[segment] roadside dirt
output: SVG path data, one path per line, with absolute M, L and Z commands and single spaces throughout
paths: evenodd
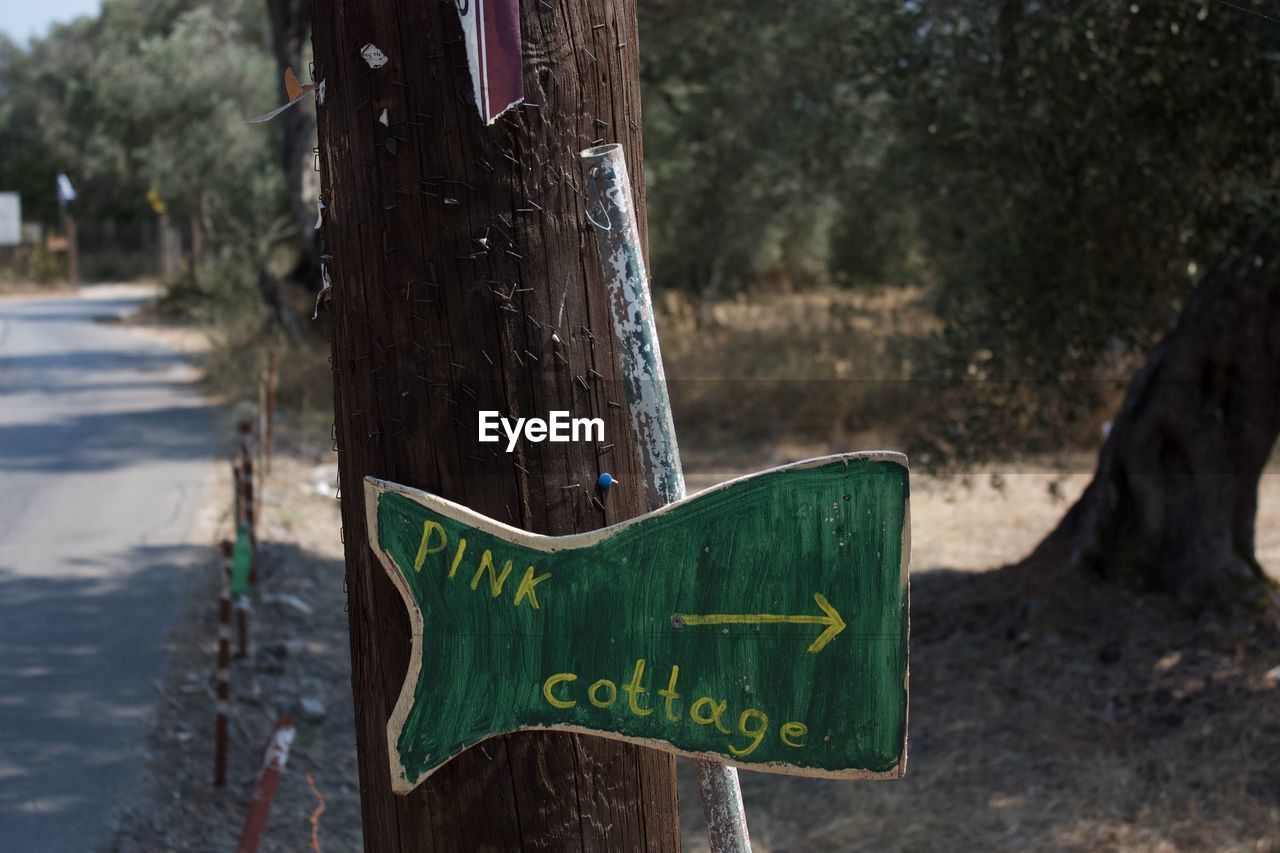
M 911 756 L 907 778 L 897 782 L 843 783 L 743 772 L 742 783 L 756 851 L 892 850 L 989 850 L 1280 851 L 1280 637 L 1247 624 L 1188 620 L 1159 598 L 1144 598 L 1064 572 L 1052 562 L 1020 562 L 1088 481 L 1088 457 L 1057 466 L 1027 466 L 972 475 L 967 482 L 917 477 L 914 484 Z M 313 698 L 325 707 L 323 718 L 304 718 L 269 821 L 263 851 L 312 850 L 312 817 L 323 796 L 317 828 L 321 851 L 360 850 L 358 797 L 337 502 L 322 491 L 333 483 L 333 465 L 279 455 L 269 478 L 262 530 L 263 578 L 255 618 L 256 656 L 234 664 L 231 782 L 223 791 L 212 787 L 217 564 L 212 558 L 179 637 L 154 746 L 153 806 L 128 814 L 110 851 L 222 851 L 234 848 L 276 712 Z M 833 448 L 773 447 L 750 454 L 689 455 L 691 491 L 748 471 Z M 1258 551 L 1273 573 L 1280 568 L 1280 473 L 1264 477 Z M 681 761 L 680 786 L 686 851 L 708 849 L 691 764 Z M 278 599 L 295 595 L 311 612 Z
M 153 739 L 149 803 L 124 814 L 115 838 L 105 849 L 125 853 L 165 851 L 227 851 L 235 849 L 278 712 L 298 715 L 297 735 L 272 808 L 261 850 L 293 852 L 312 849 L 313 827 L 322 851 L 360 850 L 360 820 L 343 571 L 336 500 L 316 490 L 334 482 L 327 467 L 314 483 L 313 466 L 303 459 L 277 456 L 269 474 L 260 531 L 261 572 L 251 624 L 255 650 L 250 658 L 233 660 L 228 784 L 220 789 L 213 786 L 217 615 L 221 564 L 210 541 L 210 560 L 193 586 L 186 615 L 173 639 L 172 672 L 160 689 L 164 702 Z M 217 539 L 230 535 L 231 480 L 229 465 L 217 491 L 227 509 L 218 520 Z
M 40 283 L 24 280 L 10 279 L 0 274 L 0 297 L 15 295 L 59 295 L 74 292 L 76 288 L 64 282 Z
M 1083 455 L 1048 465 L 1011 466 L 958 479 L 913 478 L 912 615 L 910 757 L 906 779 L 890 782 L 846 783 L 743 772 L 741 777 L 755 851 L 970 850 L 1280 851 L 1280 633 L 1272 626 L 1185 617 L 1158 596 L 1142 596 L 1068 572 L 1053 559 L 1025 559 L 1088 483 L 1092 458 Z M 1280 578 L 1280 468 L 1271 465 L 1260 487 L 1257 554 L 1272 575 Z M 796 458 L 824 448 L 786 448 L 711 467 L 695 467 L 691 490 L 761 467 L 777 457 Z M 686 852 L 708 850 L 691 767 L 682 762 L 680 782 Z

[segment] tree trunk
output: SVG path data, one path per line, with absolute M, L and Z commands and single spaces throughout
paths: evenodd
M 78 238 L 75 219 L 69 212 L 64 212 L 64 225 L 66 242 L 67 262 L 67 277 L 70 285 L 75 286 L 80 285 Z
M 189 264 L 192 286 L 198 291 L 202 290 L 201 271 L 203 256 L 203 223 L 202 216 L 203 198 L 201 194 L 196 206 L 189 215 L 189 227 L 190 251 Z
M 1133 380 L 1100 455 L 1094 480 L 1045 545 L 1066 545 L 1071 562 L 1104 576 L 1171 593 L 1189 608 L 1265 603 L 1273 593 L 1253 552 L 1258 481 L 1280 430 L 1280 235 L 1274 225 L 1245 248 L 1230 253 L 1205 276 L 1190 297 L 1177 322 Z
M 369 851 L 482 850 L 677 850 L 680 844 L 672 758 L 617 741 L 564 733 L 524 733 L 495 738 L 458 756 L 409 797 L 391 793 L 385 726 L 408 666 L 409 628 L 400 597 L 383 574 L 368 544 L 361 478 L 373 475 L 440 494 L 507 523 L 546 534 L 590 530 L 643 512 L 645 481 L 624 408 L 595 238 L 583 210 L 578 151 L 600 141 L 621 142 L 631 166 L 639 222 L 644 218 L 635 0 L 566 0 L 522 3 L 526 103 L 486 128 L 476 112 L 457 12 L 452 2 L 315 0 L 312 25 L 317 81 L 325 86 L 318 117 L 332 299 L 330 316 L 365 847 Z M 511 417 L 545 416 L 551 408 L 605 420 L 606 444 L 523 444 L 513 453 L 477 441 L 477 411 L 496 410 Z M 371 43 L 390 59 L 375 69 L 360 54 Z M 623 483 L 603 494 L 593 484 L 607 470 Z
M 157 228 L 160 259 L 160 278 L 163 283 L 168 284 L 176 277 L 180 260 L 180 245 L 174 246 L 181 238 L 175 238 L 168 213 L 162 213 L 157 216 Z
M 311 149 L 316 145 L 316 126 L 308 101 L 304 101 L 278 116 L 281 128 L 280 164 L 293 217 L 298 229 L 295 244 L 299 259 L 288 277 L 310 288 L 319 285 L 319 251 L 314 224 L 316 216 L 314 183 L 309 188 L 306 180 L 312 169 Z M 303 50 L 309 35 L 311 0 L 265 0 L 269 16 L 272 53 L 277 65 L 282 100 L 288 97 L 282 80 L 286 69 L 291 68 L 302 82 L 308 82 Z

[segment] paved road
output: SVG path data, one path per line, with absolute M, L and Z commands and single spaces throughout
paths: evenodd
M 192 540 L 196 511 L 210 475 L 214 450 L 209 407 L 193 389 L 194 370 L 174 351 L 149 337 L 94 319 L 129 312 L 142 295 L 136 288 L 86 288 L 79 296 L 0 298 L 0 851 L 89 851 L 103 841 L 115 812 L 137 788 L 166 659 L 165 642 L 191 567 L 208 545 Z

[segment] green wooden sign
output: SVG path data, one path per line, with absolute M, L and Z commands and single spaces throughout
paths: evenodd
M 907 722 L 909 494 L 905 457 L 891 452 L 817 458 L 738 479 L 635 519 L 590 533 L 550 538 L 515 529 L 438 497 L 372 478 L 366 481 L 368 526 L 382 564 L 404 599 L 413 629 L 410 667 L 387 731 L 394 790 L 407 793 L 456 754 L 490 736 L 525 729 L 567 729 L 609 736 L 758 770 L 844 778 L 900 776 L 905 771 Z

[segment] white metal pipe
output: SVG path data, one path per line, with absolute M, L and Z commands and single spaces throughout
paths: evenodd
M 647 503 L 650 511 L 685 497 L 685 485 L 654 317 L 654 313 L 643 251 L 635 219 L 633 199 L 622 146 L 614 143 L 581 151 L 587 178 L 587 216 L 595 227 L 616 340 L 621 352 L 623 378 L 632 427 L 647 475 Z M 736 767 L 700 759 L 696 762 L 703 810 L 707 820 L 712 853 L 748 853 L 751 848 Z

